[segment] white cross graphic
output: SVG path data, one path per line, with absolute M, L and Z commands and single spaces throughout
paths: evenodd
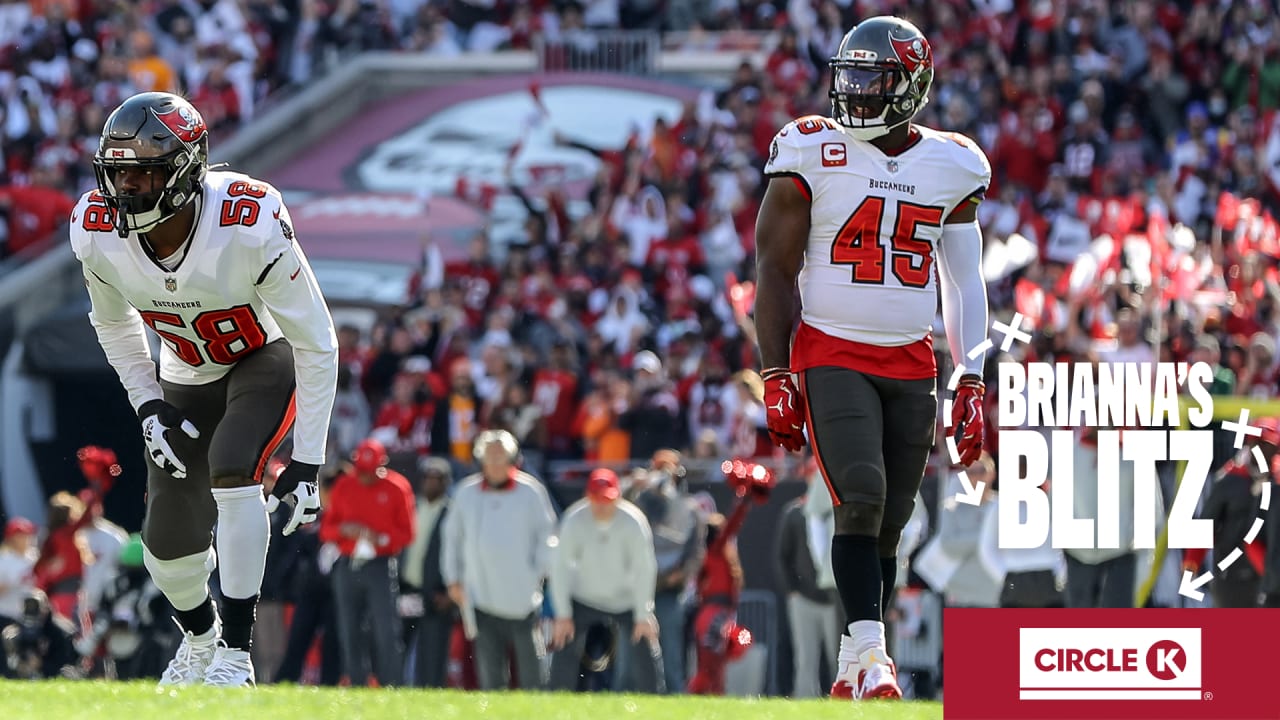
M 1245 435 L 1260 437 L 1262 432 L 1261 428 L 1248 425 L 1248 421 L 1250 413 L 1248 409 L 1246 408 L 1240 410 L 1239 422 L 1233 422 L 1225 419 L 1222 423 L 1222 429 L 1226 431 L 1234 432 L 1235 436 L 1234 447 L 1238 449 L 1242 447 Z
M 1014 340 L 1024 343 L 1030 343 L 1032 339 L 1031 335 L 1025 331 L 1021 331 L 1020 327 L 1024 319 L 1021 313 L 1015 312 L 1010 324 L 1006 324 L 996 321 L 992 323 L 992 328 L 1004 336 L 1000 346 L 1002 351 L 1008 352 Z

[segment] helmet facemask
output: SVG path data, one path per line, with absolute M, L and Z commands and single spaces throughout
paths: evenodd
M 101 157 L 95 158 L 94 167 L 99 192 L 113 213 L 113 221 L 121 237 L 125 237 L 131 232 L 144 233 L 176 215 L 194 198 L 195 190 L 191 172 L 196 161 L 194 152 L 181 152 L 169 159 L 149 160 L 110 160 Z M 125 193 L 116 187 L 114 179 L 115 170 L 121 167 L 136 167 L 148 169 L 153 174 L 164 178 L 163 185 L 148 192 Z
M 833 117 L 846 133 L 859 140 L 871 140 L 882 136 L 914 117 L 926 102 L 931 70 L 924 70 L 915 77 L 896 62 L 873 62 L 836 59 L 831 62 L 831 86 L 829 94 L 833 107 Z M 923 92 L 913 92 L 913 83 L 923 84 Z

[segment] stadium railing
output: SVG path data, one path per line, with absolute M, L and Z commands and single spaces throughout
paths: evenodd
M 583 31 L 567 33 L 559 39 L 535 38 L 534 47 L 539 70 L 543 72 L 604 72 L 634 75 L 646 75 L 657 71 L 662 38 L 657 31 Z

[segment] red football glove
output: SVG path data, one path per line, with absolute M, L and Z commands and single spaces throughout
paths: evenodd
M 982 452 L 985 420 L 983 401 L 985 390 L 985 384 L 975 376 L 966 376 L 961 378 L 955 391 L 952 408 L 951 426 L 959 458 L 957 464 L 963 466 L 970 465 L 978 459 Z
M 790 371 L 784 368 L 769 368 L 762 373 L 765 388 L 764 397 L 767 414 L 768 431 L 771 441 L 776 445 L 793 452 L 800 450 L 806 442 L 804 437 L 803 399 L 792 378 Z

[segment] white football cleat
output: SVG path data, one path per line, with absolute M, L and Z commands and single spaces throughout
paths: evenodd
M 215 620 L 215 626 L 199 637 L 185 630 L 183 639 L 175 655 L 163 673 L 158 685 L 160 687 L 178 687 L 199 684 L 204 680 L 206 669 L 213 660 L 219 637 L 219 625 Z
M 902 693 L 897 681 L 896 666 L 883 650 L 873 649 L 864 653 L 859 659 L 862 668 L 859 674 L 858 695 L 860 699 L 902 699 Z
M 254 668 L 248 651 L 230 648 L 219 642 L 204 675 L 204 685 L 220 687 L 256 687 L 256 681 Z

